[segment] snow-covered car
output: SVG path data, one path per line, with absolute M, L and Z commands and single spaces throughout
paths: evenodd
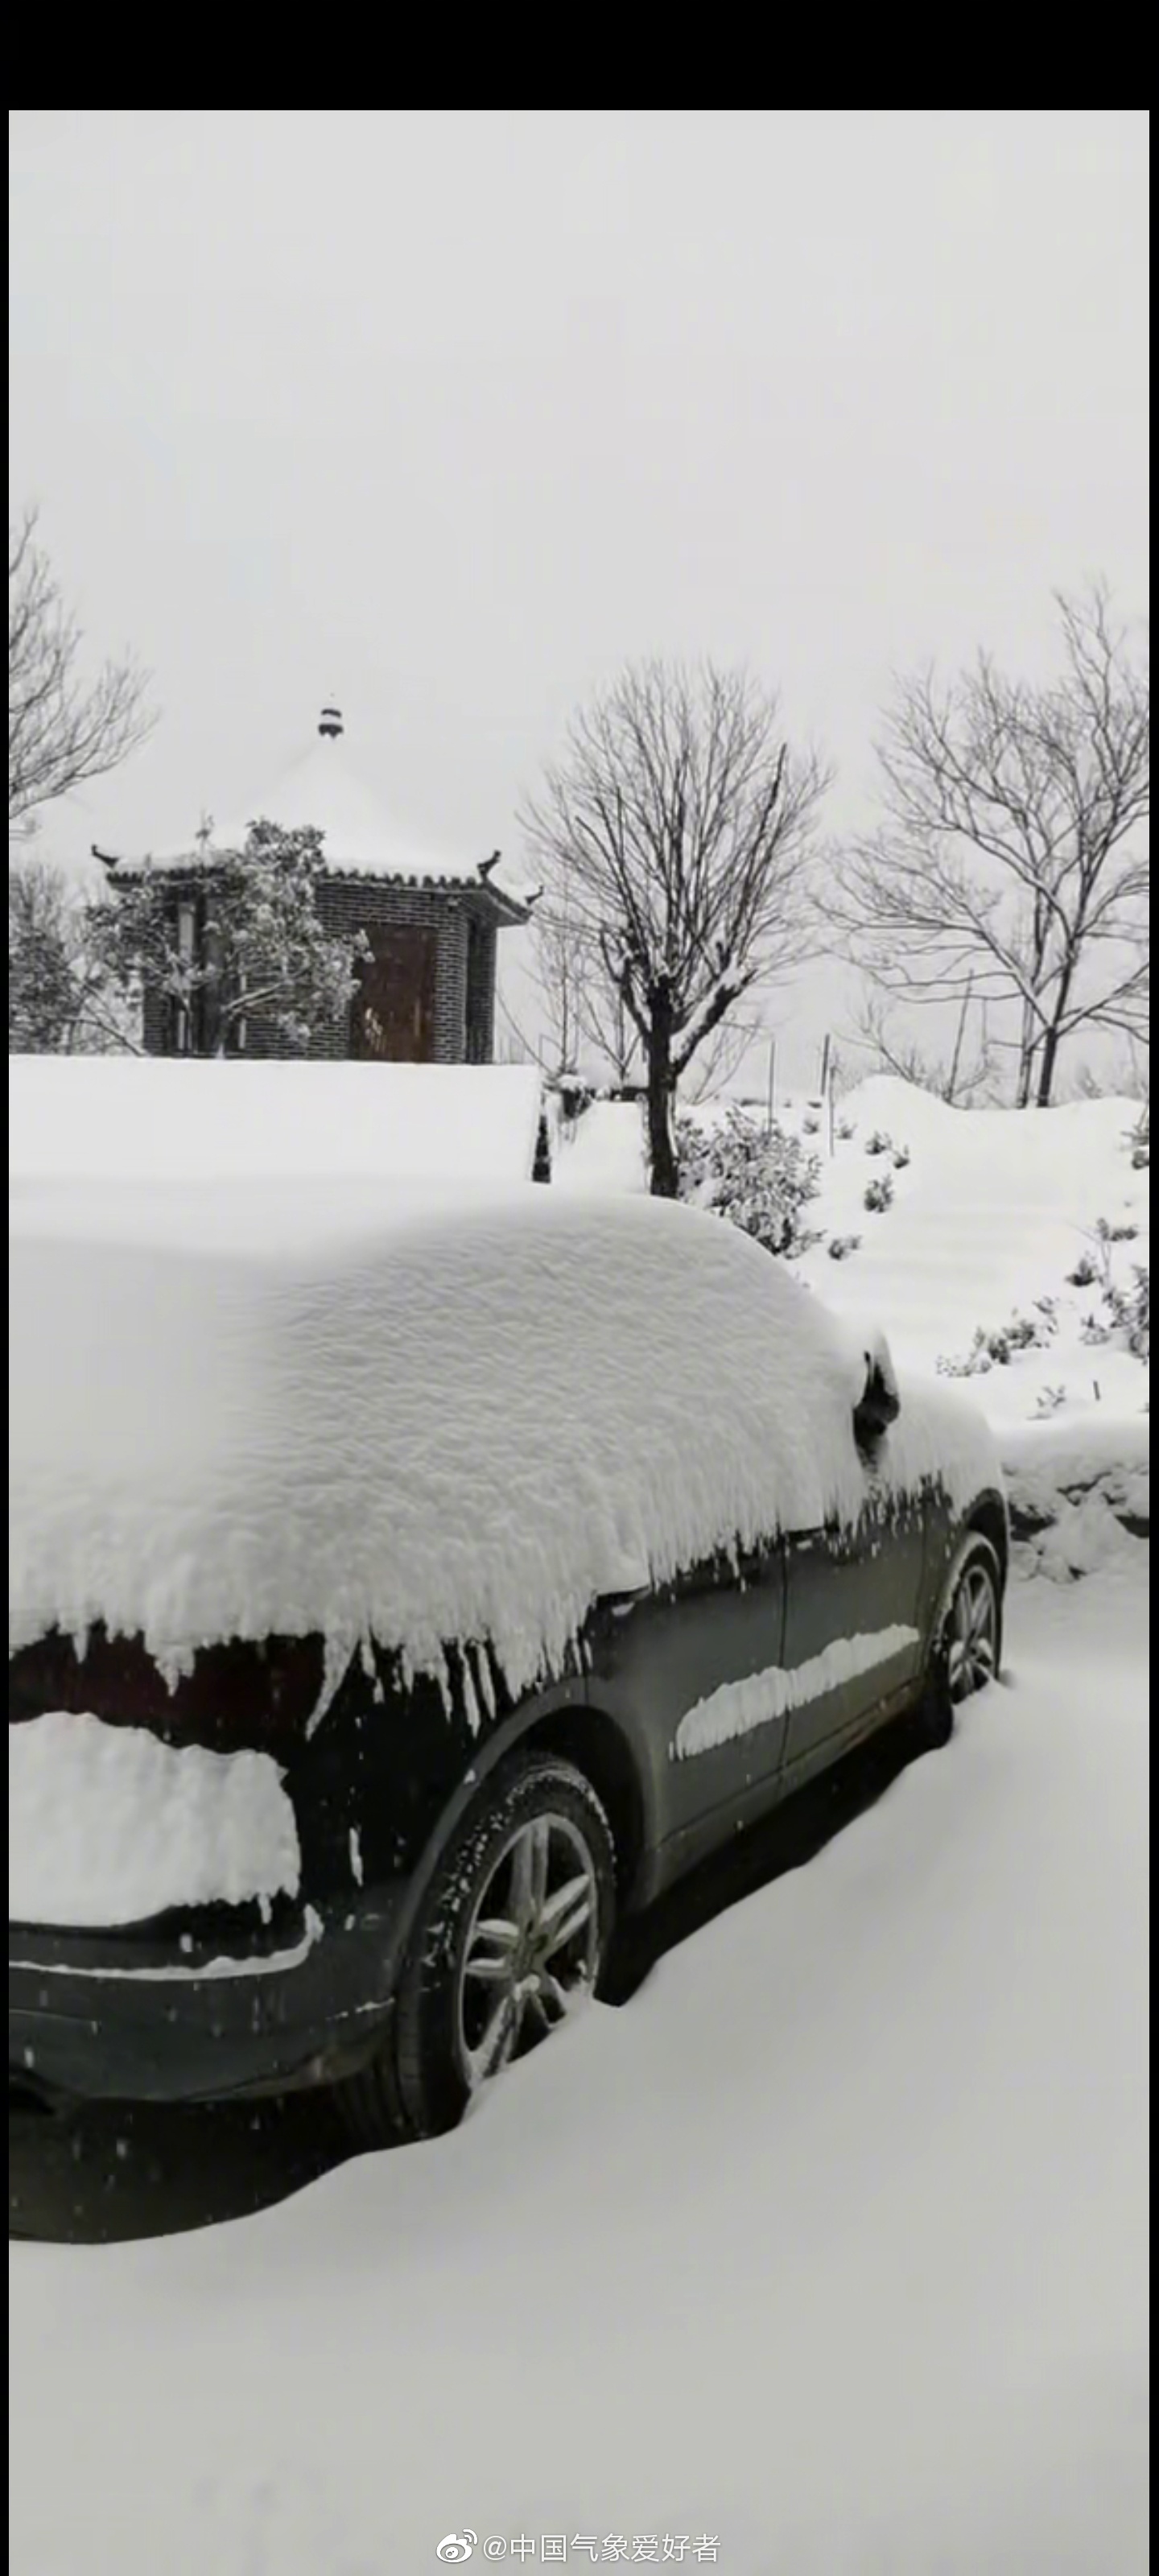
M 541 1188 L 442 1210 L 414 1200 L 377 1217 L 343 1194 L 211 1188 L 121 1193 L 27 1187 L 10 1195 L 10 2083 L 50 2107 L 92 2098 L 204 2099 L 332 2079 L 364 2137 L 433 2133 L 453 2123 L 480 2082 L 545 2035 L 599 1982 L 617 1914 L 636 1909 L 875 1729 L 905 1714 L 930 1743 L 946 1740 L 957 1701 L 998 1671 L 1009 1536 L 1000 1473 L 982 1421 L 953 1393 L 896 1386 L 885 1346 L 847 1333 L 785 1267 L 717 1217 L 647 1201 L 581 1202 Z

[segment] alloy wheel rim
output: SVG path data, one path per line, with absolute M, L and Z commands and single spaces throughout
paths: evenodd
M 997 1609 L 993 1585 L 986 1569 L 978 1565 L 965 1572 L 955 1597 L 949 1641 L 949 1677 L 952 1699 L 960 1702 L 988 1685 L 995 1677 L 997 1666 Z
M 476 1901 L 464 1940 L 457 1986 L 456 2033 L 460 2069 L 470 2092 L 547 2037 L 594 1987 L 599 1957 L 599 1892 L 592 1856 L 579 1830 L 565 1817 L 549 1812 L 519 1827 L 504 1845 Z

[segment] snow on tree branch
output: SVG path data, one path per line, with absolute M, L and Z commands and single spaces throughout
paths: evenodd
M 315 896 L 324 871 L 321 835 L 314 829 L 285 830 L 263 819 L 251 825 L 244 850 L 219 854 L 198 876 L 199 930 L 192 955 L 181 946 L 173 875 L 148 870 L 117 883 L 89 910 L 89 928 L 96 952 L 122 988 L 148 990 L 188 1014 L 193 1052 L 213 1055 L 227 1052 L 241 1023 L 262 1022 L 285 1054 L 305 1053 L 313 1036 L 339 1023 L 356 990 L 359 962 L 369 952 L 364 933 L 337 936 L 323 925 Z

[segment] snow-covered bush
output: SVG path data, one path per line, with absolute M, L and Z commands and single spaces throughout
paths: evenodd
M 1116 1291 L 1117 1321 L 1127 1336 L 1127 1346 L 1140 1361 L 1150 1362 L 1150 1288 L 1149 1265 L 1134 1265 L 1132 1288 L 1126 1292 Z
M 1150 1361 L 1149 1265 L 1133 1263 L 1130 1283 L 1115 1274 L 1114 1256 L 1117 1249 L 1138 1240 L 1139 1227 L 1131 1222 L 1114 1223 L 1101 1217 L 1095 1228 L 1091 1248 L 1081 1256 L 1070 1276 L 1071 1285 L 1098 1287 L 1102 1307 L 1091 1311 L 1084 1320 L 1081 1338 L 1090 1345 L 1103 1346 L 1118 1343 L 1143 1363 Z
M 1143 1363 L 1148 1363 L 1150 1356 L 1150 1295 L 1149 1266 L 1135 1263 L 1130 1286 L 1110 1277 L 1102 1287 L 1103 1313 L 1091 1313 L 1084 1322 L 1082 1338 L 1088 1343 L 1103 1346 L 1117 1342 Z
M 136 997 L 125 993 L 104 969 L 89 936 L 85 902 L 79 891 L 53 863 L 18 852 L 9 862 L 9 1052 L 87 1055 L 120 1051 L 139 1052 L 140 1012 Z
M 901 1171 L 909 1167 L 912 1157 L 908 1146 L 903 1145 L 894 1149 L 893 1156 L 893 1165 L 895 1170 Z
M 708 1131 L 687 1116 L 677 1119 L 676 1134 L 681 1197 L 726 1217 L 772 1253 L 787 1258 L 798 1256 L 821 1238 L 804 1223 L 804 1209 L 819 1195 L 820 1165 L 816 1155 L 808 1154 L 796 1138 L 733 1106 L 720 1126 Z
M 1138 1120 L 1128 1136 L 1132 1168 L 1137 1171 L 1150 1169 L 1149 1099 L 1142 1106 Z
M 1047 1297 L 1036 1301 L 1033 1314 L 1014 1313 L 1008 1324 L 993 1330 L 977 1328 L 970 1351 L 963 1356 L 941 1356 L 936 1363 L 938 1374 L 952 1378 L 966 1378 L 987 1374 L 995 1367 L 1009 1366 L 1015 1357 L 1028 1350 L 1047 1348 L 1058 1332 L 1057 1301 Z
M 886 1213 L 894 1203 L 894 1182 L 888 1172 L 868 1183 L 864 1193 L 863 1204 L 869 1213 Z
M 835 1261 L 840 1261 L 850 1258 L 861 1246 L 863 1238 L 859 1234 L 833 1235 L 828 1244 L 829 1257 Z
M 865 1150 L 866 1154 L 872 1157 L 879 1157 L 893 1151 L 893 1140 L 886 1131 L 875 1129 L 866 1141 Z

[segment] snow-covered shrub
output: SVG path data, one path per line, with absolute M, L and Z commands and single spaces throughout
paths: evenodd
M 1150 1169 L 1149 1099 L 1142 1106 L 1138 1120 L 1128 1136 L 1132 1169 L 1138 1171 Z
M 1068 1391 L 1065 1384 L 1057 1384 L 1044 1387 L 1039 1391 L 1035 1411 L 1035 1419 L 1044 1420 L 1053 1418 L 1064 1409 L 1068 1400 Z
M 866 1154 L 872 1157 L 879 1157 L 891 1152 L 893 1148 L 893 1140 L 886 1131 L 875 1129 L 866 1141 L 865 1150 Z
M 895 1170 L 900 1171 L 908 1168 L 912 1159 L 910 1150 L 907 1146 L 903 1145 L 894 1149 L 893 1154 L 893 1165 Z
M 867 1211 L 873 1213 L 886 1213 L 894 1202 L 894 1184 L 890 1174 L 886 1173 L 868 1183 L 862 1202 Z
M 994 1330 L 977 1328 L 970 1351 L 964 1356 L 941 1356 L 936 1363 L 938 1374 L 952 1378 L 966 1378 L 987 1374 L 995 1367 L 1009 1366 L 1015 1357 L 1030 1349 L 1048 1347 L 1058 1331 L 1057 1305 L 1052 1298 L 1036 1300 L 1034 1314 L 1015 1313 L 1007 1324 Z
M 1095 1347 L 1117 1344 L 1146 1364 L 1150 1358 L 1149 1265 L 1133 1264 L 1129 1285 L 1115 1274 L 1114 1252 L 1122 1246 L 1138 1241 L 1139 1227 L 1131 1222 L 1114 1223 L 1101 1217 L 1095 1228 L 1091 1251 L 1081 1257 L 1070 1277 L 1073 1285 L 1098 1287 L 1102 1308 L 1093 1310 L 1083 1320 L 1082 1339 Z
M 821 1123 L 820 1119 L 817 1115 L 810 1113 L 802 1119 L 802 1130 L 805 1135 L 813 1136 L 819 1134 Z
M 1149 1266 L 1135 1264 L 1130 1286 L 1109 1278 L 1102 1287 L 1103 1310 L 1089 1315 L 1082 1326 L 1082 1339 L 1098 1347 L 1118 1343 L 1146 1365 L 1150 1357 L 1150 1291 Z
M 365 931 L 331 932 L 316 899 L 326 876 L 322 833 L 312 826 L 289 830 L 260 819 L 249 826 L 244 849 L 222 850 L 198 874 L 205 912 L 200 947 L 192 959 L 182 948 L 167 872 L 146 865 L 137 876 L 85 906 L 86 938 L 100 970 L 126 996 L 144 987 L 186 1014 L 193 1053 L 220 1056 L 234 1052 L 242 1025 L 256 1021 L 271 1032 L 281 1055 L 305 1056 L 314 1041 L 344 1024 L 370 947 Z
M 797 1139 L 734 1106 L 719 1127 L 707 1132 L 687 1116 L 677 1119 L 676 1134 L 681 1197 L 729 1219 L 776 1256 L 796 1257 L 821 1238 L 804 1223 L 804 1209 L 819 1195 L 820 1165 L 816 1155 L 807 1154 Z
M 856 1122 L 846 1117 L 838 1120 L 836 1132 L 839 1139 L 844 1142 L 852 1141 L 856 1133 Z
M 1150 1362 L 1150 1290 L 1149 1265 L 1134 1265 L 1132 1289 L 1115 1292 L 1118 1324 L 1127 1335 L 1127 1346 L 1134 1356 L 1145 1362 Z
M 851 1257 L 861 1246 L 863 1239 L 858 1233 L 847 1235 L 837 1235 L 831 1238 L 827 1247 L 830 1258 L 837 1262 Z

